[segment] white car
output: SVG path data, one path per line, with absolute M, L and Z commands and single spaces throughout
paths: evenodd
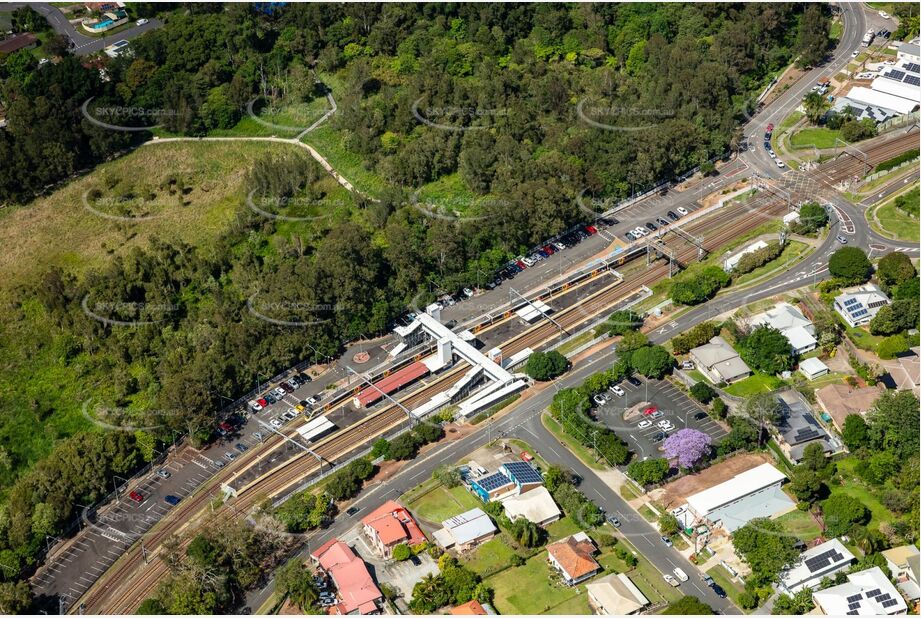
M 148 23 L 148 19 L 144 18 L 143 18 L 136 20 L 136 25 L 139 26 L 140 26 L 144 25 Z
M 524 257 L 520 260 L 526 264 L 526 266 L 531 267 L 536 263 L 532 258 L 528 257 Z
M 318 399 L 314 397 L 308 397 L 306 400 L 309 405 L 314 406 L 318 403 Z
M 680 567 L 676 567 L 673 571 L 674 574 L 681 582 L 685 582 L 689 580 L 688 576 Z
M 648 420 L 643 420 L 638 423 L 637 428 L 640 429 L 645 429 L 651 426 L 652 426 L 652 421 Z
M 614 385 L 610 387 L 609 386 L 609 390 L 616 395 L 620 397 L 626 396 L 625 395 L 625 391 L 618 385 Z
M 463 293 L 466 297 L 471 298 L 474 294 L 473 290 L 469 288 L 465 288 L 463 289 Z
M 666 582 L 670 585 L 676 587 L 678 587 L 680 584 L 672 575 L 668 574 L 664 574 L 663 577 Z
M 851 55 L 852 58 L 856 58 L 860 53 L 860 50 L 855 50 Z
M 597 394 L 593 396 L 593 401 L 598 405 L 603 405 L 605 404 L 607 400 L 605 399 L 603 395 Z
M 890 15 L 885 11 L 879 11 L 879 16 L 883 18 L 884 19 L 889 19 L 890 17 Z
M 657 427 L 658 427 L 664 431 L 669 431 L 674 428 L 674 427 L 670 421 L 666 420 L 662 420 L 657 423 Z
M 777 167 L 782 169 L 785 168 L 785 163 L 781 160 L 777 159 L 776 161 Z
M 776 159 L 776 154 L 773 150 L 769 150 L 769 155 L 772 159 Z
M 644 228 L 642 227 L 638 227 L 633 230 L 635 235 L 638 235 L 643 237 L 648 236 L 649 232 Z
M 264 407 L 255 400 L 253 400 L 248 402 L 248 407 L 255 412 L 261 411 Z
M 675 210 L 677 210 L 677 212 L 683 216 L 689 215 L 688 214 L 689 211 L 683 207 L 679 207 Z
M 277 429 L 282 427 L 283 423 L 282 421 L 277 418 L 275 418 L 270 421 L 270 423 L 273 427 Z
M 567 248 L 566 245 L 561 242 L 557 241 L 557 242 L 552 243 L 555 248 L 562 251 L 563 250 Z

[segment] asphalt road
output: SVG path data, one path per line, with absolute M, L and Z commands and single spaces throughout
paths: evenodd
M 162 21 L 152 18 L 146 23 L 140 26 L 134 26 L 111 35 L 99 37 L 93 37 L 83 33 L 72 25 L 62 11 L 57 7 L 49 3 L 6 3 L 3 8 L 13 10 L 24 6 L 28 6 L 45 17 L 56 33 L 66 36 L 71 42 L 73 53 L 79 55 L 90 55 L 101 51 L 107 46 L 119 40 L 129 40 L 163 25 Z

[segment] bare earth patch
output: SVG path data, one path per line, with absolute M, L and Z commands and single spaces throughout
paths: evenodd
M 650 493 L 650 497 L 668 508 L 672 508 L 684 504 L 689 496 L 728 480 L 740 473 L 765 463 L 774 463 L 769 455 L 762 453 L 745 453 L 737 455 L 697 473 L 683 477 Z

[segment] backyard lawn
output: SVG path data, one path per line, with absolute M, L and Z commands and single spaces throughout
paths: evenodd
M 830 485 L 831 494 L 842 493 L 847 494 L 857 499 L 871 511 L 871 520 L 867 526 L 871 529 L 878 530 L 881 522 L 891 522 L 895 516 L 882 504 L 862 479 L 853 472 L 853 467 L 857 462 L 856 458 L 848 457 L 837 462 L 838 472 L 844 480 L 843 485 Z
M 434 523 L 439 523 L 451 517 L 474 508 L 482 506 L 482 503 L 463 486 L 448 489 L 432 481 L 430 481 L 404 495 L 403 501 L 410 510 L 418 517 Z
M 718 585 L 724 589 L 729 597 L 736 605 L 740 606 L 738 599 L 739 595 L 744 591 L 744 587 L 729 577 L 727 571 L 721 566 L 717 565 L 708 570 L 707 574 L 715 580 Z
M 559 520 L 550 524 L 546 528 L 551 540 L 557 540 L 576 533 L 582 530 L 570 517 L 566 516 Z
M 863 328 L 854 328 L 846 326 L 845 331 L 848 338 L 853 342 L 855 346 L 863 350 L 874 352 L 879 344 L 885 337 L 873 335 Z
M 786 531 L 807 543 L 819 537 L 821 533 L 821 529 L 813 517 L 807 512 L 796 510 L 777 518 L 777 522 L 781 524 Z
M 508 569 L 488 578 L 486 582 L 494 591 L 494 605 L 501 614 L 539 614 L 546 613 L 587 614 L 591 613 L 584 590 L 584 585 L 569 587 L 559 583 L 559 577 L 553 577 L 544 551 L 529 559 L 523 566 Z
M 509 566 L 511 557 L 517 553 L 500 537 L 497 537 L 481 545 L 468 559 L 464 560 L 465 565 L 484 578 Z
M 728 386 L 724 390 L 731 395 L 742 397 L 747 397 L 762 392 L 767 392 L 777 390 L 784 382 L 775 376 L 756 372 L 752 376 Z

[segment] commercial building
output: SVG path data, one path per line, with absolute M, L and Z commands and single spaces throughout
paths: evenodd
M 389 500 L 369 515 L 362 519 L 363 529 L 373 548 L 383 557 L 390 558 L 394 547 L 400 544 L 411 546 L 423 543 L 426 539 L 422 531 L 408 510 L 394 500 Z
M 648 605 L 649 601 L 625 573 L 608 575 L 594 582 L 587 584 L 586 589 L 590 605 L 597 615 L 628 615 L 636 613 Z
M 813 415 L 808 403 L 797 391 L 789 390 L 777 394 L 776 397 L 781 407 L 780 419 L 775 427 L 776 431 L 777 442 L 784 454 L 795 464 L 801 461 L 805 449 L 809 444 L 817 443 L 821 445 L 824 453 L 829 454 L 842 450 L 841 444 L 824 430 Z
M 311 557 L 315 564 L 330 576 L 337 592 L 337 604 L 330 608 L 330 613 L 341 615 L 357 614 L 368 615 L 380 613 L 380 605 L 383 599 L 383 595 L 374 582 L 365 564 L 348 545 L 337 539 L 332 539 L 313 552 Z
M 889 299 L 875 284 L 867 284 L 857 287 L 843 290 L 841 294 L 834 298 L 834 308 L 851 327 L 856 327 L 869 323 L 878 312 L 881 307 L 890 303 Z
M 774 308 L 754 316 L 747 321 L 752 328 L 759 326 L 768 326 L 782 333 L 790 343 L 795 354 L 803 354 L 816 348 L 815 329 L 811 321 L 806 318 L 797 308 L 788 303 L 778 303 Z
M 770 517 L 778 513 L 795 508 L 795 504 L 780 488 L 787 476 L 771 465 L 766 463 L 741 473 L 731 479 L 688 497 L 687 502 L 689 511 L 699 520 L 708 522 L 713 526 L 723 526 L 731 533 L 753 519 L 763 517 Z
M 824 577 L 828 577 L 848 567 L 855 559 L 852 553 L 837 539 L 832 539 L 802 553 L 796 562 L 780 574 L 779 587 L 791 595 L 805 588 L 817 588 Z
M 591 538 L 585 532 L 579 532 L 547 546 L 549 563 L 560 573 L 565 583 L 571 586 L 586 580 L 601 570 L 601 565 L 595 560 L 593 556 L 597 549 Z
M 708 343 L 690 350 L 689 356 L 703 374 L 714 383 L 724 382 L 729 383 L 743 379 L 751 374 L 751 370 L 729 343 L 719 336 L 715 336 Z
M 459 551 L 464 551 L 476 546 L 490 539 L 496 534 L 497 530 L 489 517 L 482 509 L 476 508 L 441 522 L 443 527 L 434 534 L 435 541 L 444 549 L 455 548 Z
M 506 515 L 512 520 L 523 518 L 537 525 L 544 526 L 560 519 L 562 515 L 560 510 L 550 493 L 544 486 L 539 487 L 520 495 L 507 498 L 503 503 Z
M 907 613 L 907 605 L 898 591 L 879 567 L 869 569 L 848 575 L 848 582 L 813 593 L 813 599 L 818 610 L 827 615 L 894 615 Z
M 919 562 L 921 555 L 916 547 L 912 545 L 904 545 L 886 550 L 880 553 L 886 560 L 891 577 L 897 581 L 896 585 L 906 598 L 912 601 L 917 601 L 921 595 L 921 588 L 919 588 Z

